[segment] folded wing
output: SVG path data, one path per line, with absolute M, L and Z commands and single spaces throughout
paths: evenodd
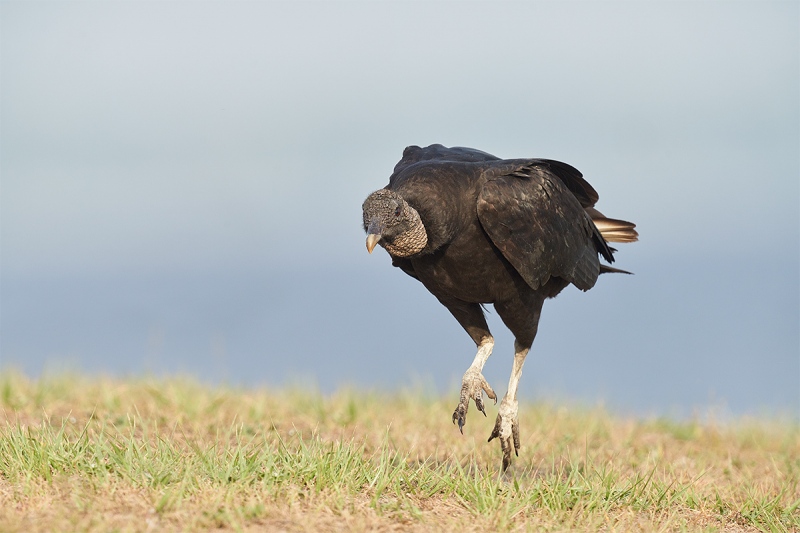
M 573 187 L 569 187 L 550 168 L 554 162 L 543 160 L 527 160 L 486 169 L 487 180 L 478 197 L 477 208 L 479 220 L 492 241 L 532 289 L 538 289 L 552 277 L 560 277 L 587 291 L 595 284 L 600 272 L 599 253 L 610 261 L 614 261 L 610 250 L 584 208 L 596 200 L 596 193 L 579 175 L 571 177 Z M 578 189 L 581 199 L 575 194 L 573 189 Z

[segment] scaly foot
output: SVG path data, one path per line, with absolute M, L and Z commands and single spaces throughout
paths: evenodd
M 499 408 L 495 426 L 488 440 L 490 442 L 495 438 L 499 438 L 503 455 L 502 471 L 505 472 L 511 463 L 512 442 L 515 455 L 518 456 L 520 445 L 518 414 L 518 404 L 517 400 L 509 400 L 508 397 L 504 397 Z
M 486 392 L 487 396 L 496 402 L 498 397 L 485 379 L 480 371 L 473 367 L 470 367 L 463 377 L 459 403 L 452 416 L 453 423 L 457 423 L 462 434 L 466 419 L 470 399 L 474 400 L 477 409 L 486 415 L 482 398 L 482 393 Z

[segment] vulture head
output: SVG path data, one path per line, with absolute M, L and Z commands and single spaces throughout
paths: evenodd
M 427 244 L 428 240 L 426 231 L 418 212 L 412 207 L 396 192 L 385 189 L 381 189 L 371 194 L 364 202 L 362 206 L 363 214 L 363 225 L 367 235 L 366 243 L 367 249 L 371 254 L 376 244 L 380 243 L 391 255 L 401 257 L 409 257 L 422 251 Z

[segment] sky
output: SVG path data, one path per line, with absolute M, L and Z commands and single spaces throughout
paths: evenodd
M 562 160 L 578 168 L 600 194 L 599 210 L 637 223 L 641 242 L 619 246 L 616 265 L 636 275 L 605 275 L 587 294 L 571 287 L 546 305 L 519 389 L 524 398 L 610 408 L 635 415 L 695 416 L 699 413 L 800 417 L 800 5 L 796 2 L 578 2 L 124 2 L 5 2 L 0 3 L 0 370 L 17 369 L 34 376 L 67 370 L 120 376 L 189 375 L 205 382 L 248 386 L 386 389 L 425 388 L 454 395 L 476 348 L 454 319 L 420 284 L 392 267 L 386 252 L 366 253 L 359 206 L 370 192 L 384 186 L 405 145 L 471 146 L 506 158 L 539 157 Z M 504 393 L 512 363 L 513 340 L 493 311 L 488 317 L 497 345 L 483 372 L 498 393 Z

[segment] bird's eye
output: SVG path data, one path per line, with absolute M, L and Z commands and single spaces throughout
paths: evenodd
M 395 217 L 400 215 L 402 211 L 401 206 L 397 206 L 394 212 Z

